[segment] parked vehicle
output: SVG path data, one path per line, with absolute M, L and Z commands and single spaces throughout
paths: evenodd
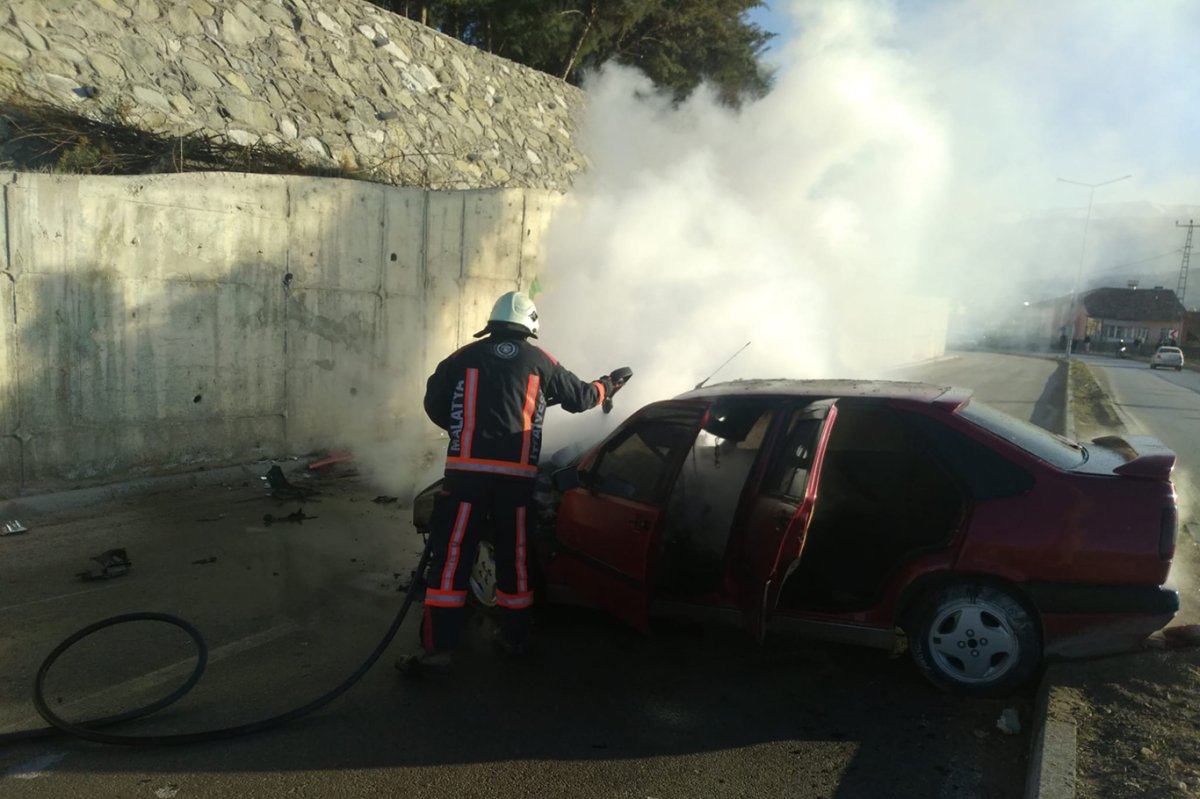
M 754 639 L 794 633 L 891 649 L 902 632 L 917 668 L 936 685 L 980 696 L 1004 693 L 1031 678 L 1045 657 L 1092 655 L 1129 649 L 1167 623 L 1178 609 L 1178 594 L 1164 586 L 1174 552 L 1178 511 L 1171 476 L 1176 455 L 1152 438 L 1104 438 L 1083 446 L 971 400 L 966 390 L 913 383 L 832 381 L 737 381 L 696 390 L 643 407 L 600 443 L 559 465 L 545 464 L 540 484 L 540 521 L 532 542 L 539 578 L 538 601 L 564 601 L 601 607 L 639 630 L 650 631 L 653 617 L 671 615 L 743 625 Z M 480 545 L 471 593 L 482 604 L 490 603 L 491 546 Z M 417 498 L 413 515 L 418 530 L 427 531 L 435 484 Z
M 1169 346 L 1159 346 L 1151 358 L 1150 365 L 1151 370 L 1161 367 L 1166 367 L 1173 368 L 1177 371 L 1182 370 L 1184 363 L 1184 356 L 1182 351 L 1179 347 Z

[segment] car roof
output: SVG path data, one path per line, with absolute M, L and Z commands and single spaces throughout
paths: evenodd
M 820 380 L 770 379 L 744 379 L 714 384 L 680 394 L 675 399 L 707 399 L 735 396 L 836 398 L 847 397 L 902 399 L 926 403 L 948 404 L 957 408 L 972 396 L 969 390 L 952 386 L 906 381 L 828 379 Z

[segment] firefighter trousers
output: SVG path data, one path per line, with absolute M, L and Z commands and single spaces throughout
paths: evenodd
M 421 630 L 421 644 L 427 652 L 453 651 L 459 643 L 472 571 L 480 541 L 489 541 L 493 545 L 495 568 L 495 601 L 500 617 L 501 636 L 506 644 L 523 647 L 528 636 L 533 596 L 529 570 L 528 532 L 533 504 L 534 481 L 521 478 L 448 472 L 442 490 L 436 497 L 431 523 L 431 553 Z

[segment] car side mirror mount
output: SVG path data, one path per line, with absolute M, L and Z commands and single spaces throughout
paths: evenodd
M 583 479 L 577 467 L 571 466 L 559 470 L 553 473 L 552 478 L 553 485 L 558 491 L 563 492 L 578 487 L 583 484 Z

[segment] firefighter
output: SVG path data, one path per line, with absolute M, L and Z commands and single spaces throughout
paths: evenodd
M 495 303 L 485 327 L 473 337 L 482 340 L 466 345 L 441 362 L 428 381 L 423 407 L 431 420 L 449 434 L 443 490 L 437 495 L 431 523 L 431 552 L 421 629 L 422 655 L 406 665 L 420 671 L 446 671 L 459 640 L 470 575 L 482 529 L 491 528 L 496 567 L 496 603 L 502 615 L 497 645 L 510 654 L 522 654 L 526 645 L 533 597 L 528 568 L 528 535 L 546 406 L 556 404 L 575 414 L 598 406 L 618 388 L 609 374 L 585 383 L 530 341 L 539 331 L 538 313 L 532 300 L 524 293 L 514 291 L 503 294 Z

